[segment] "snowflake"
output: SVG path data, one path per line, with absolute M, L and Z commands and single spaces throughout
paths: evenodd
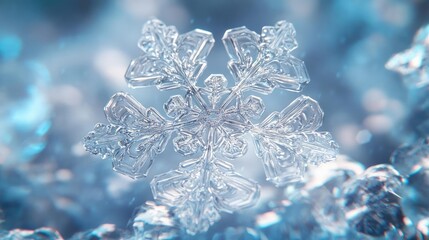
M 429 24 L 419 29 L 414 38 L 412 47 L 402 52 L 396 54 L 389 59 L 385 66 L 389 70 L 395 71 L 403 75 L 404 81 L 408 86 L 413 87 L 423 87 L 429 85 Z
M 269 94 L 276 88 L 298 92 L 310 81 L 304 63 L 290 54 L 297 46 L 293 24 L 281 20 L 274 26 L 263 27 L 261 35 L 242 27 L 227 30 L 222 40 L 230 58 L 228 65 L 236 84 L 230 88 L 225 77 L 220 74 L 211 74 L 204 82 L 204 88 L 195 84 L 207 65 L 205 60 L 214 44 L 214 40 L 210 32 L 198 29 L 179 35 L 174 26 L 168 26 L 156 19 L 145 23 L 138 45 L 144 53 L 132 61 L 125 75 L 128 84 L 134 88 L 156 86 L 159 90 L 182 89 L 185 94 L 172 96 L 163 106 L 168 119 L 164 117 L 154 108 L 146 108 L 130 95 L 122 92 L 115 94 L 104 109 L 109 125 L 99 123 L 84 139 L 86 150 L 103 158 L 112 158 L 114 170 L 133 178 L 145 177 L 156 156 L 164 151 L 167 143 L 171 137 L 176 152 L 186 156 L 196 154 L 200 156 L 182 162 L 178 169 L 155 176 L 150 184 L 155 200 L 172 208 L 188 233 L 193 234 L 206 231 L 214 222 L 220 219 L 220 211 L 231 212 L 254 205 L 259 196 L 259 187 L 257 183 L 238 174 L 227 160 L 243 156 L 248 148 L 244 136 L 248 133 L 254 140 L 257 156 L 261 159 L 268 180 L 279 186 L 302 180 L 308 164 L 318 164 L 335 159 L 338 147 L 328 132 L 315 132 L 321 126 L 323 113 L 316 101 L 306 96 L 301 96 L 280 112 L 274 112 L 260 123 L 252 122 L 261 116 L 265 108 L 262 99 L 253 95 L 244 98 L 243 93 L 248 91 Z

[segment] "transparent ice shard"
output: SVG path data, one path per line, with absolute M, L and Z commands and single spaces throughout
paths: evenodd
M 429 168 L 421 168 L 417 171 L 413 172 L 413 174 L 408 177 L 406 183 L 402 188 L 402 195 L 401 203 L 403 210 L 405 214 L 413 223 L 417 224 L 421 220 L 429 217 L 429 203 L 428 199 L 429 193 Z
M 134 215 L 130 221 L 133 229 L 133 235 L 130 239 L 136 240 L 141 239 L 179 239 L 180 234 L 180 230 L 177 226 L 177 222 L 170 211 L 166 206 L 158 205 L 153 202 L 148 201 L 143 205 L 135 210 Z
M 411 87 L 423 87 L 429 85 L 429 25 L 426 25 L 419 30 L 416 34 L 411 48 L 404 51 L 396 54 L 390 58 L 386 64 L 386 68 L 390 70 L 395 71 L 401 74 L 406 84 Z
M 399 171 L 402 175 L 407 176 L 411 175 L 419 171 L 423 168 L 429 169 L 429 144 L 428 139 L 418 139 L 414 144 L 407 146 L 403 146 L 394 151 L 392 155 L 390 160 L 395 169 Z
M 204 80 L 204 84 L 196 84 L 206 66 L 206 58 L 215 42 L 210 32 L 197 29 L 180 35 L 175 28 L 155 19 L 144 24 L 142 37 L 138 43 L 143 53 L 132 61 L 125 75 L 128 85 L 135 88 L 155 86 L 160 90 L 181 89 L 185 93 L 171 96 L 164 106 L 166 118 L 153 108 L 146 108 L 125 92 L 113 96 L 104 110 L 109 124 L 98 124 L 84 140 L 85 147 L 91 153 L 112 159 L 115 170 L 133 178 L 145 177 L 156 156 L 163 152 L 170 137 L 175 151 L 185 156 L 201 154 L 181 163 L 178 169 L 155 176 L 151 183 L 154 199 L 166 206 L 171 207 L 188 233 L 193 234 L 205 231 L 220 218 L 220 212 L 233 212 L 255 204 L 259 196 L 258 184 L 238 174 L 227 160 L 238 158 L 244 155 L 248 149 L 247 137 L 253 137 L 257 148 L 257 153 L 262 159 L 268 180 L 278 185 L 284 185 L 301 180 L 309 164 L 316 165 L 335 159 L 338 147 L 329 133 L 316 131 L 321 125 L 323 114 L 317 102 L 308 97 L 302 96 L 281 112 L 273 113 L 261 123 L 254 122 L 265 112 L 265 105 L 260 97 L 243 93 L 248 90 L 267 94 L 278 88 L 298 92 L 310 81 L 303 61 L 296 58 L 291 53 L 297 46 L 294 27 L 284 20 L 271 27 L 264 27 L 260 35 L 243 27 L 227 30 L 222 40 L 230 57 L 228 65 L 236 84 L 229 88 L 227 78 L 221 74 L 212 74 Z
M 402 175 L 406 177 L 406 182 L 402 188 L 402 193 L 403 191 L 401 202 L 404 212 L 410 220 L 416 224 L 423 219 L 429 217 L 429 203 L 427 200 L 427 196 L 429 196 L 429 147 L 427 138 L 417 140 L 414 144 L 407 146 L 403 146 L 399 148 L 392 154 L 391 159 L 392 164 Z
M 345 211 L 341 204 L 341 195 L 344 182 L 345 182 L 359 175 L 363 172 L 363 166 L 345 156 L 340 155 L 335 162 L 331 162 L 323 165 L 311 168 L 306 178 L 305 184 L 299 193 L 307 201 L 311 203 L 311 208 L 313 216 L 321 227 L 329 232 L 338 236 L 344 236 L 350 231 L 347 221 Z
M 390 165 L 381 164 L 369 168 L 361 175 L 347 182 L 343 189 L 343 201 L 347 219 L 351 227 L 358 232 L 371 236 L 378 237 L 383 236 L 393 229 L 401 230 L 405 226 L 404 219 L 404 215 L 400 204 L 401 198 L 398 194 L 400 194 L 400 188 L 403 184 L 403 180 L 400 174 Z

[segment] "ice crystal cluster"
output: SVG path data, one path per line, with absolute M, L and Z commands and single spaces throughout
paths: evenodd
M 417 224 L 423 220 L 429 218 L 429 203 L 428 199 L 429 193 L 429 138 L 423 138 L 408 146 L 403 146 L 399 148 L 392 154 L 391 159 L 392 165 L 407 179 L 402 190 L 402 197 L 401 202 L 405 213 L 410 220 Z
M 310 81 L 303 61 L 290 54 L 297 46 L 293 24 L 281 20 L 274 26 L 264 26 L 260 35 L 244 27 L 227 30 L 222 39 L 230 59 L 228 67 L 235 81 L 233 86 L 229 86 L 226 77 L 221 74 L 213 74 L 203 81 L 203 88 L 196 83 L 206 66 L 206 58 L 215 42 L 210 32 L 198 29 L 179 35 L 174 26 L 168 26 L 156 19 L 145 23 L 138 45 L 143 54 L 132 61 L 125 75 L 128 85 L 134 88 L 155 86 L 160 90 L 183 89 L 183 95 L 173 95 L 164 105 L 165 117 L 154 108 L 145 107 L 129 94 L 121 92 L 114 95 L 104 109 L 108 124 L 98 124 L 83 140 L 87 151 L 112 160 L 114 170 L 133 178 L 145 177 L 156 156 L 164 151 L 171 137 L 176 152 L 186 156 L 197 155 L 181 163 L 178 169 L 155 176 L 150 184 L 155 200 L 174 209 L 175 214 L 190 234 L 206 231 L 208 227 L 220 218 L 220 211 L 231 212 L 256 204 L 259 194 L 259 187 L 257 183 L 238 174 L 228 160 L 243 156 L 248 148 L 245 135 L 253 138 L 257 156 L 261 159 L 267 179 L 278 187 L 301 180 L 308 165 L 315 165 L 335 159 L 338 147 L 328 132 L 316 132 L 322 123 L 323 113 L 316 101 L 306 96 L 299 97 L 281 111 L 272 113 L 262 121 L 255 122 L 263 113 L 265 108 L 262 100 L 259 96 L 243 94 L 250 91 L 262 94 L 269 94 L 277 88 L 289 91 L 298 92 Z
M 395 54 L 386 64 L 386 68 L 394 71 L 398 72 L 403 75 L 406 84 L 412 87 L 421 87 L 429 85 L 429 25 L 426 25 L 419 30 L 416 34 L 413 42 L 412 47 L 402 52 Z

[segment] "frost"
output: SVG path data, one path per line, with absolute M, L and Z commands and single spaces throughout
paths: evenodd
M 386 64 L 386 68 L 397 72 L 403 75 L 404 80 L 406 84 L 412 87 L 421 87 L 429 85 L 429 25 L 426 25 L 419 30 L 416 34 L 414 38 L 413 45 L 408 49 L 402 52 L 396 54 L 390 58 Z
M 204 82 L 204 87 L 197 86 L 197 80 L 206 67 L 206 58 L 214 44 L 211 32 L 197 29 L 179 36 L 175 27 L 166 25 L 158 20 L 150 20 L 143 26 L 143 35 L 138 44 L 143 52 L 141 56 L 132 61 L 125 75 L 129 86 L 135 88 L 155 86 L 160 90 L 182 89 L 185 94 L 171 96 L 163 107 L 167 117 L 163 117 L 156 109 L 144 107 L 131 96 L 125 93 L 116 93 L 104 109 L 109 124 L 99 124 L 83 139 L 86 150 L 103 158 L 112 158 L 114 170 L 133 178 L 145 177 L 157 155 L 164 151 L 167 143 L 171 137 L 175 151 L 185 156 L 202 153 L 181 163 L 178 169 L 154 177 L 151 186 L 154 198 L 164 205 L 174 208 L 174 212 L 188 233 L 193 234 L 206 231 L 213 223 L 220 219 L 220 211 L 231 212 L 256 204 L 259 194 L 259 185 L 237 173 L 227 160 L 243 156 L 248 148 L 245 135 L 253 136 L 257 156 L 261 158 L 268 180 L 279 186 L 299 181 L 303 178 L 308 165 L 315 165 L 335 159 L 338 147 L 328 132 L 316 132 L 322 123 L 323 113 L 316 101 L 306 96 L 301 96 L 279 112 L 275 112 L 259 123 L 255 121 L 263 114 L 265 107 L 261 98 L 253 95 L 244 98 L 244 92 L 251 91 L 269 95 L 276 88 L 291 91 L 300 91 L 310 81 L 303 61 L 290 54 L 297 46 L 294 27 L 289 22 L 281 21 L 274 26 L 263 27 L 261 35 L 242 27 L 227 30 L 222 40 L 230 58 L 228 67 L 235 81 L 234 86 L 228 88 L 228 80 L 221 74 L 211 74 Z

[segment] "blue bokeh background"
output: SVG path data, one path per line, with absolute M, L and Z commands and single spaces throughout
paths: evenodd
M 97 122 L 105 122 L 103 108 L 113 94 L 119 91 L 131 92 L 144 106 L 154 106 L 159 110 L 172 92 L 160 92 L 153 88 L 133 90 L 128 89 L 123 77 L 130 61 L 140 53 L 136 45 L 143 23 L 154 16 L 167 24 L 176 26 L 181 33 L 200 28 L 213 32 L 216 44 L 208 58 L 208 66 L 201 81 L 211 73 L 221 73 L 230 78 L 226 65 L 228 59 L 221 42 L 224 30 L 244 25 L 257 32 L 264 26 L 283 19 L 292 22 L 296 28 L 299 47 L 295 52 L 296 56 L 304 60 L 312 81 L 300 94 L 277 90 L 268 96 L 263 96 L 266 107 L 265 117 L 272 111 L 279 111 L 301 94 L 317 99 L 325 113 L 323 130 L 331 131 L 341 147 L 341 153 L 348 155 L 366 166 L 388 162 L 391 152 L 400 145 L 416 138 L 421 132 L 416 131 L 417 126 L 425 120 L 427 113 L 419 107 L 427 89 L 409 89 L 402 82 L 400 76 L 385 69 L 384 64 L 393 54 L 409 47 L 415 32 L 423 25 L 429 23 L 429 0 L 375 0 L 371 1 L 353 0 L 285 0 L 281 1 L 233 0 L 208 1 L 188 0 L 61 1 L 53 0 L 29 1 L 0 1 L 0 210 L 0 229 L 25 228 L 31 229 L 48 226 L 58 229 L 65 237 L 107 222 L 126 227 L 133 209 L 152 197 L 149 186 L 150 179 L 155 175 L 177 167 L 182 158 L 168 146 L 168 150 L 158 157 L 148 179 L 133 181 L 111 171 L 111 162 L 87 155 L 80 141 Z M 265 182 L 261 166 L 251 150 L 245 157 L 234 162 L 241 173 L 259 181 L 263 187 L 262 200 L 278 197 L 281 192 Z M 247 221 L 238 214 L 227 216 L 214 227 L 217 229 Z

